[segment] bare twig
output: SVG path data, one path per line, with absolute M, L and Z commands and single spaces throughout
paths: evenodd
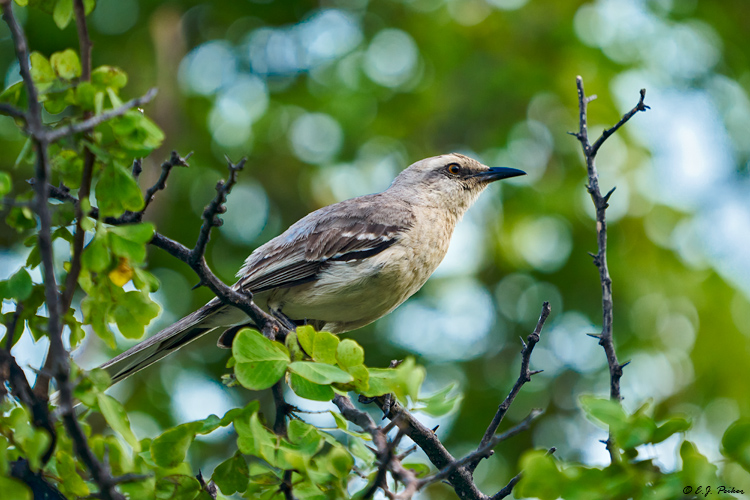
M 156 183 L 152 187 L 148 188 L 144 197 L 144 207 L 139 214 L 143 214 L 153 200 L 155 195 L 157 192 L 166 188 L 166 182 L 173 167 L 177 166 L 188 167 L 187 160 L 192 156 L 192 152 L 183 158 L 176 151 L 172 151 L 169 159 L 162 163 L 161 167 L 162 171 L 160 176 Z M 140 162 L 134 164 L 133 175 L 137 178 L 140 174 Z
M 432 476 L 423 479 L 419 481 L 419 489 L 429 484 L 441 481 L 449 477 L 452 473 L 458 469 L 478 461 L 491 455 L 492 449 L 501 442 L 522 432 L 528 429 L 534 420 L 544 413 L 542 410 L 535 409 L 523 420 L 502 434 L 493 436 L 490 440 L 483 444 L 478 449 L 462 458 L 451 462 L 439 472 Z
M 610 372 L 610 398 L 615 401 L 620 402 L 622 398 L 620 390 L 620 381 L 622 374 L 622 366 L 618 361 L 613 340 L 613 314 L 612 281 L 608 270 L 606 250 L 607 242 L 606 210 L 614 188 L 605 195 L 602 195 L 599 185 L 598 173 L 595 164 L 595 157 L 602 144 L 615 132 L 639 111 L 645 111 L 650 108 L 644 104 L 646 89 L 641 89 L 639 102 L 614 126 L 606 131 L 591 145 L 588 138 L 587 107 L 592 98 L 585 95 L 582 77 L 578 76 L 576 80 L 579 105 L 579 131 L 574 134 L 581 144 L 586 164 L 588 180 L 587 188 L 596 209 L 596 223 L 598 250 L 597 254 L 592 254 L 594 262 L 599 271 L 602 293 L 602 301 L 603 323 L 599 343 L 605 350 Z M 607 447 L 613 461 L 618 460 L 619 456 L 610 437 L 607 441 Z
M 103 123 L 114 118 L 121 116 L 131 109 L 147 103 L 151 101 L 157 92 L 157 88 L 152 88 L 146 94 L 141 97 L 130 100 L 122 104 L 121 106 L 84 120 L 83 121 L 59 128 L 51 129 L 47 132 L 45 138 L 48 143 L 55 142 L 67 136 L 91 130 Z
M 79 47 L 81 66 L 81 81 L 90 81 L 92 68 L 92 43 L 88 31 L 87 24 L 85 18 L 85 9 L 83 0 L 74 0 L 73 5 L 79 42 Z
M 542 306 L 540 317 L 534 330 L 528 337 L 521 352 L 521 365 L 520 374 L 509 394 L 499 406 L 497 411 L 480 442 L 480 449 L 491 441 L 504 417 L 523 385 L 531 380 L 531 376 L 536 373 L 529 370 L 530 358 L 535 345 L 539 342 L 541 331 L 551 311 L 550 302 L 544 302 Z M 476 460 L 471 462 L 467 467 L 470 472 L 474 471 L 484 456 L 478 456 Z
M 19 118 L 26 119 L 26 114 L 21 110 L 7 103 L 0 103 L 0 114 L 5 114 L 11 116 L 15 118 Z

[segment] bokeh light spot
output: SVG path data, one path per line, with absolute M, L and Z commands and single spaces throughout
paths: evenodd
M 300 116 L 292 123 L 290 131 L 290 139 L 294 154 L 301 160 L 307 163 L 317 164 L 329 162 L 339 151 L 343 142 L 343 132 L 338 122 L 329 115 L 321 113 L 308 113 Z
M 371 42 L 365 54 L 364 71 L 374 82 L 387 87 L 397 87 L 408 82 L 414 74 L 418 63 L 419 52 L 416 44 L 410 35 L 403 31 L 393 28 L 387 28 L 377 33 Z

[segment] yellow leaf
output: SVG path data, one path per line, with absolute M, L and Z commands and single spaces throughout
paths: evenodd
M 121 287 L 125 285 L 129 281 L 130 281 L 134 273 L 133 268 L 129 264 L 128 259 L 123 258 L 119 258 L 117 267 L 110 272 L 108 276 L 112 282 L 116 285 Z

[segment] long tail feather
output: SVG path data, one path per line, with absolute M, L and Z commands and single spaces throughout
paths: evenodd
M 100 366 L 108 372 L 112 379 L 113 384 L 147 367 L 175 351 L 218 327 L 216 316 L 220 315 L 227 306 L 214 299 L 200 309 L 185 317 L 151 337 L 145 340 Z

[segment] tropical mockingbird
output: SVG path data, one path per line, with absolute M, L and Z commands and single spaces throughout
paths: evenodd
M 311 324 L 317 329 L 338 333 L 357 329 L 389 313 L 420 289 L 445 256 L 455 225 L 491 181 L 522 175 L 523 171 L 511 168 L 490 168 L 469 157 L 455 153 L 424 159 L 413 164 L 399 174 L 388 189 L 380 193 L 357 197 L 316 210 L 289 227 L 285 232 L 256 249 L 247 259 L 237 275 L 236 289 L 252 292 L 256 304 L 288 324 Z M 243 312 L 214 298 L 203 307 L 102 365 L 116 382 L 146 367 L 199 337 L 217 328 L 229 328 L 248 323 L 249 319 Z M 231 347 L 231 336 L 221 336 L 219 346 Z

